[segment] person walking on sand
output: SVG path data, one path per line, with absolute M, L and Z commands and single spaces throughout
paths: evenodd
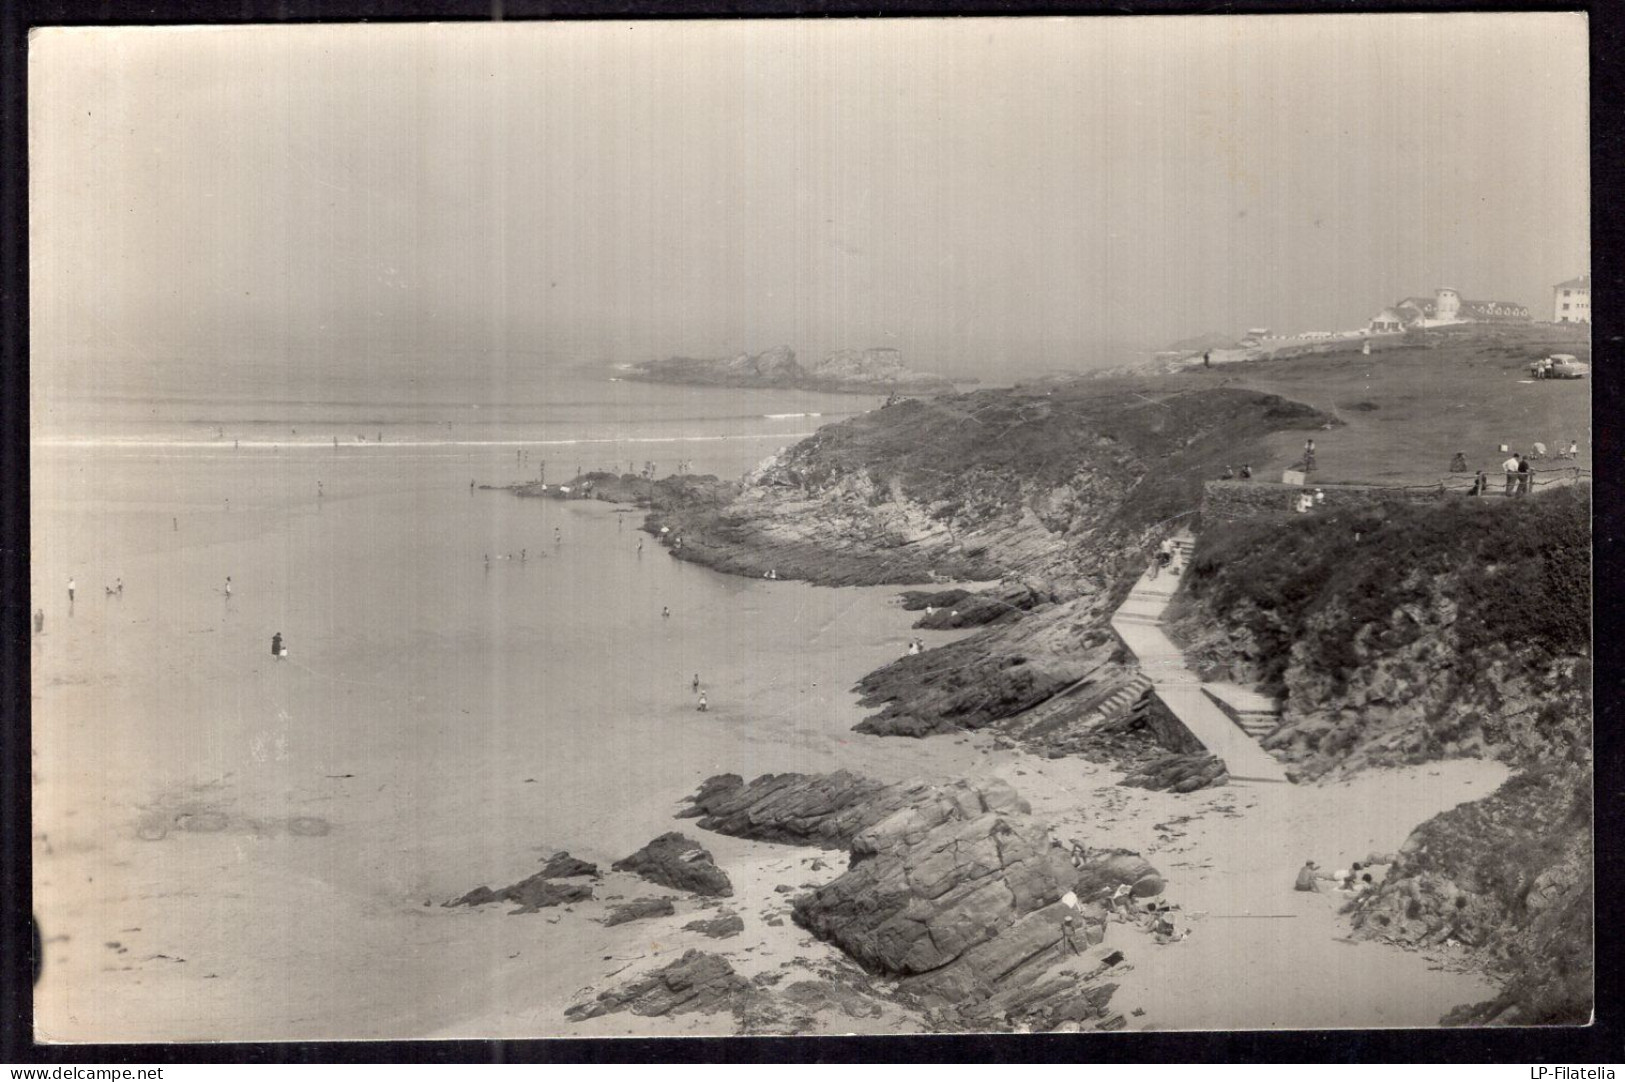
M 699 695 L 697 710 L 700 712 L 708 712 L 708 702 L 706 693 L 702 691 Z
M 115 588 L 116 597 L 122 598 L 123 590 L 123 586 L 121 577 L 116 579 Z
M 224 595 L 228 602 L 231 598 L 233 589 L 231 577 L 227 576 L 225 580 L 224 589 Z
M 44 628 L 45 616 L 42 608 L 36 608 L 33 617 L 33 626 L 35 634 L 42 634 Z
M 644 541 L 640 536 L 637 546 L 637 553 L 640 558 L 644 548 Z
M 663 606 L 661 614 L 662 618 L 665 619 L 670 617 L 669 607 Z
M 695 673 L 691 685 L 691 691 L 697 693 L 700 689 L 700 679 L 697 673 Z
M 76 585 L 74 578 L 69 577 L 67 584 L 67 590 L 71 607 L 75 599 Z
M 1502 463 L 1502 467 L 1506 477 L 1504 495 L 1508 497 L 1514 496 L 1517 490 L 1520 461 L 1520 457 L 1514 454 Z
M 279 661 L 282 656 L 282 637 L 279 631 L 273 634 L 271 641 L 271 655 Z

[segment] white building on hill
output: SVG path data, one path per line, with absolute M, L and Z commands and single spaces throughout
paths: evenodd
M 1591 276 L 1587 274 L 1558 284 L 1553 287 L 1553 296 L 1554 310 L 1553 321 L 1558 323 L 1571 322 L 1591 323 Z
M 1404 330 L 1467 323 L 1526 323 L 1531 320 L 1527 307 L 1510 302 L 1465 300 L 1452 288 L 1440 287 L 1434 297 L 1412 297 L 1406 298 L 1385 309 L 1369 322 L 1368 330 L 1373 333 L 1391 333 Z

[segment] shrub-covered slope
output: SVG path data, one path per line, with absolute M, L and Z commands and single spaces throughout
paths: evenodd
M 1173 612 L 1174 631 L 1204 674 L 1252 683 L 1284 699 L 1281 727 L 1264 741 L 1275 754 L 1294 763 L 1300 776 L 1460 755 L 1493 755 L 1521 765 L 1589 741 L 1590 685 L 1589 489 L 1577 486 L 1521 500 L 1487 499 L 1310 516 L 1285 522 L 1241 523 L 1205 532 Z

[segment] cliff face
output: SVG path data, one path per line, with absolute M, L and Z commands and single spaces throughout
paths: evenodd
M 1589 491 L 1574 487 L 1520 500 L 1472 500 L 1318 515 L 1294 521 L 1231 525 L 1204 534 L 1175 610 L 1174 630 L 1205 674 L 1255 684 L 1284 697 L 1282 721 L 1262 742 L 1304 779 L 1449 757 L 1496 757 L 1522 771 L 1490 798 L 1455 808 L 1416 828 L 1379 889 L 1354 903 L 1354 923 L 1363 935 L 1416 945 L 1459 942 L 1509 979 L 1502 997 L 1451 1015 L 1461 1023 L 1539 1024 L 1583 1022 L 1590 1010 L 1592 871 Z
M 631 378 L 648 381 L 735 387 L 800 389 L 838 393 L 886 394 L 891 392 L 928 395 L 953 393 L 953 384 L 940 376 L 914 371 L 903 364 L 899 350 L 892 349 L 844 350 L 833 352 L 809 369 L 801 364 L 789 346 L 779 346 L 759 354 L 741 353 L 729 358 L 706 359 L 678 357 L 646 362 L 632 369 Z

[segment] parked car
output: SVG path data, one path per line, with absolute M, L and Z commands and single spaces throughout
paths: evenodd
M 1576 356 L 1569 354 L 1554 354 L 1533 363 L 1530 370 L 1532 377 L 1538 379 L 1580 379 L 1590 373 L 1590 363 L 1580 361 Z

